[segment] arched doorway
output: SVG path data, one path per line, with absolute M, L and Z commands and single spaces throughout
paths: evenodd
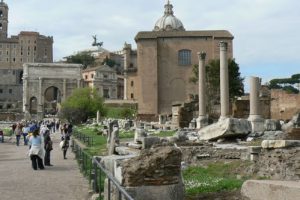
M 57 87 L 51 86 L 46 89 L 44 95 L 44 113 L 47 114 L 55 115 L 57 112 L 60 106 L 61 100 L 61 93 L 59 89 Z
M 29 109 L 29 113 L 32 114 L 37 114 L 37 104 L 38 106 L 37 98 L 35 97 L 31 97 L 30 100 Z

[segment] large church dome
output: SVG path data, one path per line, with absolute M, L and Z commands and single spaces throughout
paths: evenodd
M 173 8 L 172 3 L 171 5 L 169 1 L 168 2 L 165 6 L 165 9 L 164 16 L 161 17 L 156 23 L 153 31 L 183 31 L 185 30 L 183 25 L 181 21 L 173 15 Z

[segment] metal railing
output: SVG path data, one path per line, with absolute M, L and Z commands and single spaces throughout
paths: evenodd
M 94 142 L 93 137 L 89 136 L 86 135 L 80 132 L 76 131 L 74 131 L 73 134 L 73 136 L 89 146 L 92 146 Z
M 102 166 L 98 157 L 93 157 L 87 153 L 79 146 L 75 140 L 72 140 L 72 145 L 71 143 L 72 150 L 75 154 L 75 157 L 78 161 L 78 165 L 79 163 L 80 170 L 83 174 L 89 181 L 89 182 L 92 186 L 93 190 L 95 193 L 99 193 L 99 200 L 103 199 L 104 191 L 104 181 L 106 177 L 107 179 L 107 187 L 106 194 L 107 200 L 112 200 L 112 194 L 111 196 L 112 187 L 114 186 L 117 191 L 116 193 L 117 195 L 118 200 L 134 200 L 128 193 L 120 184 L 112 174 Z

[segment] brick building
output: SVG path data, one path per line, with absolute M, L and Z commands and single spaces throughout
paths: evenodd
M 7 4 L 1 0 L 0 5 L 0 111 L 22 110 L 22 87 L 23 65 L 25 63 L 33 63 L 37 62 L 44 63 L 53 63 L 53 38 L 47 36 L 41 35 L 37 32 L 22 31 L 17 35 L 13 35 L 10 37 L 8 37 L 8 19 L 9 9 Z

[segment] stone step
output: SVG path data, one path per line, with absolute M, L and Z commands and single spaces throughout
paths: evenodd
M 296 140 L 300 140 L 300 128 L 293 128 L 291 132 L 289 133 L 288 134 L 288 139 Z
M 270 200 L 268 199 L 275 200 L 295 200 L 300 198 L 300 181 L 283 181 L 263 180 L 247 180 L 243 185 L 241 191 L 242 195 L 250 200 Z

